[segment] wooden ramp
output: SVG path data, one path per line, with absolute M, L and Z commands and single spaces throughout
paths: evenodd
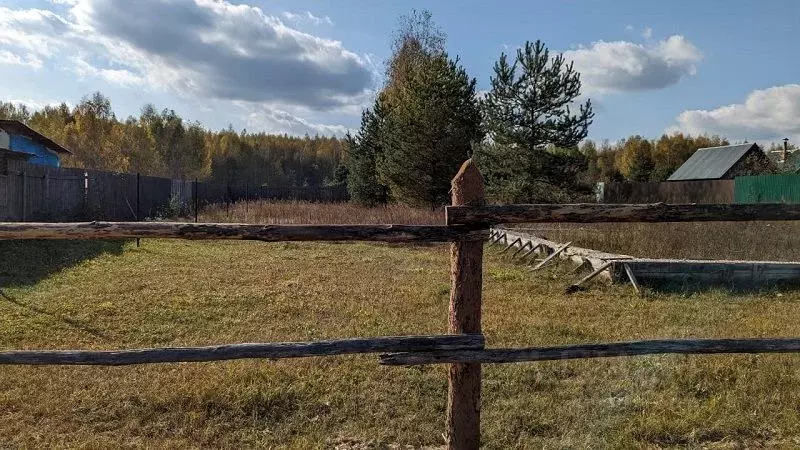
M 800 262 L 718 260 L 690 260 L 637 258 L 632 256 L 608 253 L 574 246 L 568 243 L 559 243 L 538 237 L 524 230 L 496 227 L 491 230 L 492 242 L 505 245 L 506 249 L 517 248 L 513 255 L 539 254 L 544 256 L 537 268 L 557 257 L 569 259 L 591 269 L 589 274 L 568 286 L 566 292 L 573 292 L 581 289 L 584 284 L 597 276 L 614 282 L 629 281 L 640 294 L 640 286 L 656 287 L 670 287 L 684 289 L 694 289 L 718 287 L 733 288 L 745 290 L 756 290 L 781 285 L 800 285 Z M 528 248 L 528 252 L 521 251 Z

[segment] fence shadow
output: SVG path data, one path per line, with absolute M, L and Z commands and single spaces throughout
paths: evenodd
M 0 240 L 0 288 L 7 287 L 21 287 L 34 285 L 45 278 L 64 269 L 104 254 L 122 254 L 126 240 Z

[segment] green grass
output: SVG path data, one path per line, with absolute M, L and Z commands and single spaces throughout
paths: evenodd
M 144 239 L 140 249 L 130 242 L 90 243 L 0 242 L 0 280 L 7 298 L 0 298 L 0 346 L 4 348 L 109 348 L 197 345 L 254 341 L 280 341 L 380 335 L 439 333 L 446 331 L 449 277 L 447 248 L 355 244 L 196 242 Z M 123 367 L 41 367 L 3 366 L 0 370 L 0 447 L 165 448 L 332 448 L 383 448 L 387 445 L 441 446 L 446 392 L 446 367 L 395 368 L 378 366 L 375 355 L 272 361 L 250 360 Z M 485 366 L 482 423 L 486 448 L 797 447 L 800 443 L 800 357 L 791 355 L 747 355 L 739 356 L 659 356 Z M 566 263 L 534 275 L 487 249 L 484 282 L 484 329 L 489 346 L 524 346 L 670 337 L 800 336 L 800 294 L 788 291 L 735 296 L 721 291 L 687 295 L 653 294 L 644 299 L 634 296 L 629 287 L 593 284 L 588 291 L 564 296 L 570 268 Z

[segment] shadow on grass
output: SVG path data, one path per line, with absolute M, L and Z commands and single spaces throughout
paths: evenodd
M 122 254 L 126 240 L 0 240 L 0 288 L 31 286 L 52 274 L 103 254 Z
M 103 254 L 122 254 L 126 240 L 0 240 L 0 298 L 30 312 L 49 316 L 69 326 L 99 338 L 107 338 L 100 330 L 79 320 L 68 317 L 19 300 L 3 291 L 3 288 L 31 286 L 52 274 Z
M 30 312 L 38 314 L 50 316 L 52 318 L 69 326 L 87 333 L 98 338 L 107 339 L 107 336 L 100 330 L 90 325 L 79 320 L 75 319 L 55 313 L 31 304 L 24 303 L 0 290 L 0 298 L 1 298 L 13 304 Z

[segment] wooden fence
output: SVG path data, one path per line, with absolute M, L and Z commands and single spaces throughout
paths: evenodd
M 148 218 L 165 218 L 178 214 L 191 214 L 199 207 L 209 204 L 263 199 L 276 200 L 302 200 L 324 202 L 346 201 L 348 197 L 346 189 L 342 187 L 299 187 L 291 188 L 252 186 L 242 183 L 234 184 L 212 183 L 130 174 L 71 168 L 58 168 L 30 164 L 18 161 L 8 161 L 8 171 L 0 174 L 0 221 L 71 221 L 80 220 L 133 221 Z
M 669 203 L 700 203 L 704 204 L 721 203 L 725 204 L 734 203 L 734 180 L 696 180 L 692 181 L 652 182 L 615 182 L 598 184 L 598 195 L 600 203 L 619 203 L 623 204 L 664 202 Z
M 447 226 L 353 225 L 268 225 L 172 223 L 0 223 L 0 239 L 49 239 L 150 237 L 193 239 L 237 239 L 266 241 L 297 240 L 320 241 L 450 242 L 451 276 L 448 335 L 382 337 L 299 343 L 267 343 L 222 345 L 212 347 L 139 349 L 110 351 L 66 350 L 29 350 L 0 352 L 0 364 L 72 364 L 117 365 L 190 361 L 211 361 L 240 358 L 286 358 L 357 353 L 381 353 L 380 364 L 395 366 L 449 363 L 446 435 L 448 449 L 477 449 L 480 441 L 481 364 L 672 353 L 689 354 L 800 352 L 800 339 L 790 338 L 659 340 L 587 344 L 555 347 L 485 348 L 481 327 L 481 301 L 483 250 L 490 225 L 504 223 L 551 222 L 662 222 L 691 221 L 800 220 L 800 205 L 600 205 L 596 204 L 484 206 L 484 193 L 481 173 L 467 160 L 453 181 L 452 206 L 446 209 Z

